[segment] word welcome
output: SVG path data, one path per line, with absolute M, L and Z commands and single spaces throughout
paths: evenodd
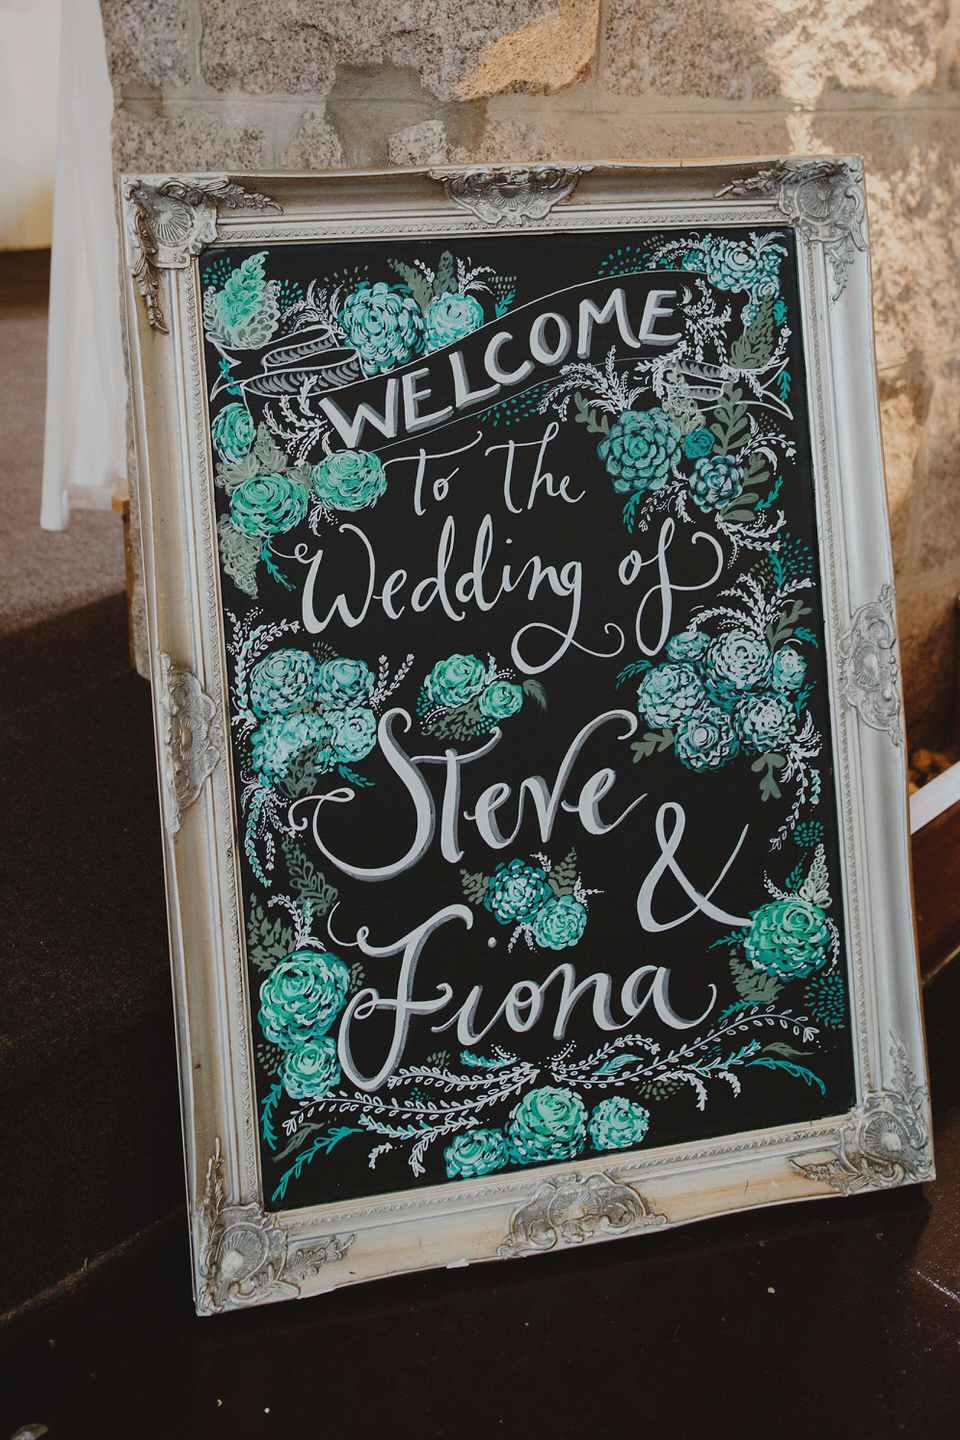
M 388 377 L 379 376 L 357 382 L 319 400 L 321 408 L 348 449 L 358 447 L 367 426 L 390 441 L 444 424 L 465 411 L 488 405 L 504 392 L 536 382 L 572 356 L 589 361 L 598 338 L 606 350 L 611 342 L 610 331 L 598 337 L 598 328 L 614 326 L 624 344 L 634 351 L 656 350 L 676 343 L 681 337 L 679 330 L 666 333 L 657 326 L 674 316 L 679 293 L 675 285 L 663 289 L 663 276 L 649 273 L 621 278 L 621 283 L 596 298 L 602 282 L 592 282 L 547 296 L 549 310 L 539 300 L 510 313 L 510 329 L 500 328 L 497 320 L 477 329 L 454 349 L 442 350 L 424 363 L 404 367 Z

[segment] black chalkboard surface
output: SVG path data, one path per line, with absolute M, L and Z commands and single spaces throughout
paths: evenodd
M 843 898 L 795 230 L 773 225 L 301 242 L 211 246 L 199 260 L 235 797 L 264 1208 L 282 1211 L 705 1140 L 845 1113 L 856 1099 Z

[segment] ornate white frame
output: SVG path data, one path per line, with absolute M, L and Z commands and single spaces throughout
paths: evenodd
M 909 879 L 908 827 L 892 575 L 876 396 L 863 178 L 859 159 L 843 157 L 679 166 L 616 164 L 449 169 L 377 175 L 126 177 L 121 182 L 127 253 L 127 306 L 185 1140 L 197 1307 L 203 1314 L 327 1290 L 387 1274 L 539 1252 L 760 1205 L 921 1182 L 934 1174 Z M 850 1113 L 802 1125 L 739 1134 L 703 1145 L 680 1145 L 303 1210 L 265 1216 L 259 1175 L 227 735 L 228 731 L 196 257 L 205 245 L 404 235 L 623 228 L 677 225 L 742 224 L 793 226 L 797 235 L 814 461 L 854 1011 L 858 1101 Z

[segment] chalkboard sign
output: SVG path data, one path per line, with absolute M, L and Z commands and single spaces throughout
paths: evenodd
M 833 160 L 670 171 L 621 166 L 316 178 L 125 180 L 138 366 L 141 466 L 199 1311 L 204 1313 L 316 1291 L 399 1270 L 546 1250 L 759 1203 L 906 1183 L 932 1174 L 908 893 L 900 703 L 872 368 L 862 189 L 857 162 Z

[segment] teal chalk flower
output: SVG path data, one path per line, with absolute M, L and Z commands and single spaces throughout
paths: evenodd
M 624 411 L 598 446 L 598 453 L 612 478 L 615 492 L 626 494 L 660 490 L 666 484 L 673 466 L 679 460 L 681 449 L 680 434 L 662 408 L 657 407 L 644 411 Z
M 253 419 L 244 404 L 235 402 L 227 405 L 219 411 L 212 423 L 211 430 L 213 445 L 223 461 L 230 464 L 235 464 L 242 460 L 249 452 L 255 439 L 256 429 Z
M 422 312 L 405 285 L 391 286 L 385 282 L 361 282 L 357 289 L 348 296 L 339 317 L 347 343 L 357 351 L 364 375 L 372 376 L 404 364 L 422 351 L 424 340 L 424 321 Z
M 683 452 L 686 458 L 695 460 L 711 455 L 715 445 L 715 438 L 710 428 L 702 427 L 685 436 L 683 443 Z
M 748 691 L 766 687 L 771 672 L 772 656 L 769 648 L 763 640 L 741 629 L 731 629 L 710 642 L 703 658 L 701 669 L 706 685 L 719 705 L 732 706 L 739 697 Z
M 786 252 L 780 245 L 759 246 L 754 239 L 707 236 L 696 249 L 689 251 L 682 263 L 682 269 L 704 272 L 710 282 L 719 289 L 734 292 L 748 292 L 754 301 L 779 294 L 779 271 L 781 259 Z
M 718 289 L 734 293 L 744 293 L 749 297 L 740 314 L 744 325 L 749 325 L 756 318 L 763 300 L 776 298 L 780 293 L 780 265 L 787 252 L 785 247 L 755 236 L 734 238 L 718 235 L 707 235 L 685 255 L 681 263 L 682 269 L 700 272 Z M 786 310 L 775 318 L 778 325 L 783 323 Z
M 241 483 L 232 493 L 230 501 L 230 518 L 235 528 L 243 535 L 266 539 L 276 534 L 286 532 L 301 522 L 306 515 L 309 503 L 309 493 L 305 487 L 283 474 L 275 473 L 267 475 L 259 475 Z
M 266 785 L 273 785 L 283 780 L 293 766 L 312 754 L 318 768 L 322 768 L 324 753 L 328 752 L 332 736 L 331 727 L 320 715 L 304 712 L 269 716 L 251 736 L 252 767 Z
M 249 690 L 251 707 L 256 715 L 262 718 L 298 710 L 310 704 L 316 692 L 319 676 L 319 667 L 311 655 L 304 651 L 295 649 L 281 649 L 273 652 L 258 662 L 251 671 Z
M 835 970 L 830 972 L 814 974 L 805 988 L 803 1004 L 812 1018 L 828 1028 L 839 1028 L 845 1021 L 847 1012 L 845 986 L 843 976 Z
M 432 351 L 456 342 L 483 325 L 484 319 L 482 307 L 478 301 L 471 296 L 460 293 L 448 293 L 433 300 L 427 310 L 425 324 L 425 349 Z
M 509 718 L 521 709 L 523 702 L 523 691 L 521 685 L 502 680 L 491 682 L 481 693 L 478 702 L 481 713 L 493 721 Z
M 761 274 L 755 249 L 748 241 L 714 238 L 708 254 L 708 273 L 713 283 L 722 289 L 733 291 L 751 290 Z
M 341 960 L 333 954 L 306 949 L 293 952 L 275 968 L 261 985 L 259 1019 L 265 1038 L 285 1050 L 294 1050 L 326 1034 L 344 1004 L 350 981 L 349 972 Z
M 622 1150 L 638 1146 L 643 1140 L 648 1130 L 650 1117 L 648 1110 L 622 1096 L 613 1096 L 605 1099 L 592 1111 L 587 1128 L 591 1143 L 598 1150 Z
M 800 654 L 790 645 L 784 645 L 773 654 L 770 680 L 774 689 L 786 693 L 791 693 L 801 689 L 806 671 L 806 663 Z
M 266 252 L 262 252 L 249 257 L 232 273 L 218 297 L 218 310 L 222 323 L 227 326 L 236 327 L 250 320 L 260 308 L 265 287 L 264 264 Z
M 784 980 L 806 977 L 826 964 L 832 950 L 832 935 L 823 909 L 798 896 L 784 900 L 778 900 L 765 905 L 755 912 L 744 942 L 745 955 L 755 969 Z
M 452 1144 L 444 1150 L 447 1177 L 451 1179 L 468 1179 L 480 1177 L 502 1169 L 511 1159 L 510 1147 L 502 1131 L 495 1129 L 475 1129 L 456 1137 Z
M 338 1062 L 336 1042 L 330 1036 L 309 1041 L 301 1047 L 286 1054 L 280 1070 L 280 1080 L 289 1097 L 293 1099 L 319 1099 L 326 1095 L 341 1081 L 341 1069 Z
M 507 863 L 501 863 L 488 883 L 483 902 L 485 907 L 503 925 L 530 923 L 535 919 L 538 912 L 553 896 L 544 871 L 519 859 L 515 859 Z
M 205 328 L 210 341 L 227 349 L 255 349 L 267 342 L 276 331 L 279 320 L 279 292 L 277 282 L 265 280 L 264 266 L 267 252 L 260 252 L 244 259 L 240 266 L 233 270 L 221 290 L 210 287 L 204 292 L 203 307 Z
M 758 692 L 746 696 L 738 704 L 734 713 L 734 721 L 743 749 L 752 753 L 765 753 L 778 750 L 788 744 L 794 732 L 794 712 L 792 703 L 785 696 L 771 692 Z
M 371 452 L 356 450 L 343 450 L 332 454 L 313 469 L 313 490 L 324 504 L 333 509 L 354 512 L 375 505 L 386 491 L 387 479 L 380 458 Z
M 667 641 L 665 649 L 668 659 L 674 662 L 695 661 L 704 653 L 709 642 L 708 638 L 703 632 L 687 630 L 674 635 Z
M 587 920 L 587 911 L 583 904 L 569 894 L 549 899 L 537 912 L 533 925 L 533 933 L 536 944 L 543 948 L 557 950 L 572 947 L 578 943 L 584 932 Z
M 702 680 L 694 668 L 686 663 L 674 664 L 668 663 L 656 667 L 645 674 L 637 692 L 638 711 L 649 726 L 673 729 L 702 709 L 706 697 Z
M 677 758 L 689 769 L 701 773 L 719 769 L 739 753 L 739 740 L 730 714 L 716 706 L 706 705 L 702 710 L 684 722 L 676 731 L 674 749 Z
M 377 739 L 377 720 L 373 711 L 367 708 L 356 707 L 350 709 L 328 712 L 328 718 L 332 728 L 331 748 L 336 762 L 351 765 L 363 759 L 374 749 Z
M 518 1160 L 528 1162 L 570 1159 L 580 1154 L 585 1145 L 587 1113 L 582 1099 L 573 1091 L 565 1088 L 546 1086 L 528 1092 L 510 1113 L 510 1118 L 505 1128 Z
M 372 695 L 375 683 L 373 673 L 363 661 L 339 657 L 319 664 L 317 672 L 316 703 L 322 708 L 340 709 L 364 705 Z
M 693 272 L 706 272 L 707 264 L 707 252 L 704 244 L 690 249 L 681 261 L 681 269 Z
M 427 706 L 434 705 L 450 708 L 466 703 L 478 697 L 487 684 L 487 665 L 475 655 L 455 654 L 436 664 L 424 683 L 423 691 Z
M 743 490 L 743 469 L 730 456 L 715 456 L 698 459 L 688 483 L 693 502 L 705 513 L 722 509 L 738 498 Z

